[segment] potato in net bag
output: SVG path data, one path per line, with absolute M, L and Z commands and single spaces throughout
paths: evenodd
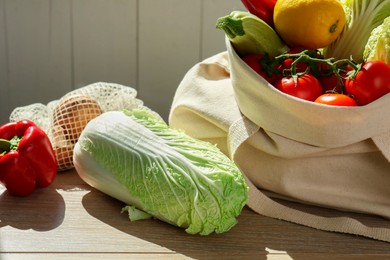
M 13 122 L 25 119 L 28 119 L 34 122 L 43 130 L 47 133 L 52 143 L 57 159 L 58 170 L 63 171 L 73 168 L 73 152 L 74 146 L 87 123 L 92 119 L 107 111 L 111 111 L 127 109 L 141 108 L 148 109 L 143 106 L 143 102 L 136 98 L 137 93 L 135 89 L 120 84 L 97 82 L 72 91 L 66 94 L 58 100 L 51 101 L 46 105 L 38 103 L 16 108 L 12 112 L 10 116 L 10 121 Z

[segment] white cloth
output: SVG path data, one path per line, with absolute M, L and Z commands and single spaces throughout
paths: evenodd
M 246 176 L 250 191 L 249 207 L 263 215 L 286 220 L 320 229 L 361 235 L 390 242 L 390 222 L 384 218 L 390 218 L 390 119 L 387 114 L 390 109 L 390 94 L 368 105 L 360 107 L 330 107 L 297 99 L 281 93 L 250 69 L 237 55 L 227 40 L 227 51 L 209 58 L 190 69 L 183 79 L 176 92 L 172 105 L 169 121 L 170 127 L 182 129 L 191 136 L 217 144 L 221 150 L 234 160 Z M 382 224 L 372 227 L 369 221 L 362 223 L 359 219 L 362 215 L 356 213 L 362 213 L 377 222 L 379 217 Z M 300 202 L 299 204 L 286 201 Z

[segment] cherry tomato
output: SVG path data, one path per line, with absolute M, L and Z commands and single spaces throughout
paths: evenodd
M 262 66 L 261 64 L 261 60 L 264 59 L 264 56 L 260 54 L 249 54 L 242 57 L 242 60 L 256 72 L 265 79 L 271 84 L 273 84 L 279 79 L 282 77 L 281 71 L 277 68 L 271 68 L 269 69 L 271 74 L 271 76 L 268 75 L 266 71 Z
M 341 93 L 342 91 L 342 85 L 343 83 L 341 82 L 336 74 L 330 74 L 332 75 L 322 76 L 318 77 L 319 80 L 322 86 L 324 94 L 325 93 L 330 92 Z
M 341 77 L 341 80 L 335 73 L 331 73 L 331 71 L 327 65 L 322 65 L 322 74 L 318 78 L 323 88 L 323 92 L 327 93 L 328 92 L 343 93 L 343 87 L 344 87 L 348 72 L 352 70 L 354 69 L 349 65 L 345 66 L 344 66 L 340 69 L 339 73 Z
M 281 68 L 284 69 L 291 69 L 294 59 L 293 58 L 289 58 L 284 60 L 281 62 Z M 304 62 L 298 62 L 296 65 L 296 72 L 305 72 L 308 67 L 308 64 Z M 295 54 L 299 53 L 304 50 L 300 48 L 293 48 L 288 51 L 288 54 Z
M 356 106 L 358 105 L 355 100 L 351 97 L 347 95 L 343 94 L 333 93 L 327 93 L 319 96 L 315 101 L 317 103 L 336 106 Z
M 348 94 L 354 97 L 358 104 L 359 105 L 365 105 L 370 103 L 386 94 L 390 92 L 390 66 L 385 63 L 381 61 L 367 61 L 357 73 L 354 78 L 349 78 L 346 80 L 345 87 Z
M 275 83 L 275 87 L 281 91 L 290 95 L 306 100 L 313 101 L 322 94 L 322 87 L 320 83 L 313 75 L 309 74 L 305 74 L 297 77 L 295 81 L 293 77 L 284 77 Z

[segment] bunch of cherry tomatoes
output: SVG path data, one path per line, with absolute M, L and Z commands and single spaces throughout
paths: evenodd
M 390 92 L 390 66 L 381 61 L 366 61 L 359 64 L 351 59 L 336 60 L 332 58 L 326 60 L 318 50 L 309 50 L 293 49 L 286 53 L 273 58 L 266 55 L 252 54 L 241 57 L 244 61 L 256 72 L 279 90 L 290 95 L 306 100 L 328 105 L 341 106 L 360 106 L 368 104 L 374 101 Z

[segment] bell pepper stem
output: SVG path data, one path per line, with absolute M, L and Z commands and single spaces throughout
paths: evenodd
M 11 150 L 11 145 L 12 145 L 10 140 L 2 139 L 0 139 L 0 154 L 5 153 Z
M 0 139 L 0 154 L 5 154 L 8 152 L 12 151 L 16 151 L 18 147 L 19 143 L 22 138 L 23 137 L 15 136 L 9 140 L 5 139 Z

